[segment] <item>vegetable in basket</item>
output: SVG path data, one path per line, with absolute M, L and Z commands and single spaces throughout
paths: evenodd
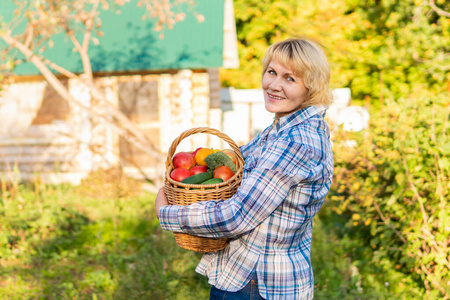
M 236 166 L 228 155 L 223 152 L 219 151 L 211 154 L 207 156 L 204 160 L 207 164 L 207 165 L 210 170 L 214 170 L 218 167 L 222 166 L 226 166 L 230 168 L 235 174 L 236 172 Z

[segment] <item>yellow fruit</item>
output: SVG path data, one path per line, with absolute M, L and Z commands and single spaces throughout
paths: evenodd
M 229 156 L 232 160 L 235 165 L 236 165 L 237 161 L 237 157 L 235 152 L 231 149 L 225 149 L 221 151 L 223 152 Z
M 352 217 L 352 219 L 356 221 L 361 219 L 361 216 L 358 214 L 353 214 Z
M 195 156 L 195 161 L 197 165 L 200 165 L 207 166 L 206 162 L 204 160 L 205 158 L 215 152 L 212 149 L 208 148 L 202 148 L 198 150 Z

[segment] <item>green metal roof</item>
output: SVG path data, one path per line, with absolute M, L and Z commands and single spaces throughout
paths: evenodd
M 200 24 L 192 13 L 187 12 L 185 20 L 175 24 L 172 30 L 165 29 L 163 40 L 159 38 L 160 32 L 153 31 L 154 19 L 141 20 L 146 11 L 136 5 L 137 0 L 133 0 L 120 8 L 120 14 L 110 11 L 101 11 L 103 37 L 99 38 L 99 45 L 90 44 L 89 51 L 94 72 L 122 72 L 173 69 L 197 69 L 221 67 L 223 63 L 223 48 L 224 0 L 196 0 L 197 4 L 195 11 L 205 16 L 205 21 Z M 45 57 L 54 62 L 73 72 L 80 72 L 82 68 L 80 56 L 72 51 L 73 45 L 65 35 L 61 34 L 53 38 L 54 46 L 44 52 Z M 15 7 L 10 0 L 2 0 L 0 14 L 5 22 L 10 19 Z M 16 68 L 15 73 L 19 75 L 34 75 L 39 73 L 31 63 L 24 63 Z M 5 44 L 1 40 L 0 47 Z

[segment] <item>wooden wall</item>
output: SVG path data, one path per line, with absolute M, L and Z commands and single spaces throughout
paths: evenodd
M 9 130 L 0 131 L 0 173 L 7 177 L 18 176 L 27 181 L 38 175 L 43 180 L 57 183 L 69 181 L 76 184 L 90 172 L 97 169 L 120 165 L 130 173 L 138 176 L 139 172 L 133 166 L 132 161 L 137 162 L 150 177 L 162 177 L 161 170 L 155 167 L 165 162 L 158 161 L 136 149 L 118 136 L 102 123 L 93 121 L 86 113 L 75 107 L 69 105 L 43 81 L 26 82 L 29 91 L 34 90 L 35 97 L 27 97 L 26 93 L 12 85 L 0 99 L 0 103 L 15 101 L 20 98 L 22 102 L 31 101 L 37 102 L 35 98 L 42 98 L 39 106 L 35 108 L 25 129 L 20 132 Z M 109 101 L 115 105 L 135 123 L 161 152 L 165 155 L 173 140 L 189 127 L 208 126 L 220 129 L 220 108 L 210 107 L 210 103 L 220 102 L 220 87 L 217 70 L 210 70 L 203 72 L 194 72 L 190 70 L 182 70 L 174 74 L 162 74 L 102 77 L 97 79 L 97 84 L 101 85 Z M 202 135 L 193 137 L 179 145 L 180 150 L 194 149 L 200 146 L 220 147 L 216 139 Z M 88 105 L 91 101 L 88 89 L 75 80 L 68 80 L 65 84 L 76 99 Z M 0 115 L 9 114 L 0 104 Z M 15 118 L 20 118 L 20 113 L 17 109 Z

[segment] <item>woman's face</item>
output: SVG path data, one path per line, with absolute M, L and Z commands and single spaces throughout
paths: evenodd
M 266 110 L 275 114 L 275 119 L 276 119 L 289 114 L 301 108 L 302 103 L 306 100 L 307 90 L 302 79 L 295 76 L 293 72 L 285 66 L 275 61 L 271 61 L 267 68 L 267 69 L 262 78 L 262 87 L 264 92 L 265 106 Z

